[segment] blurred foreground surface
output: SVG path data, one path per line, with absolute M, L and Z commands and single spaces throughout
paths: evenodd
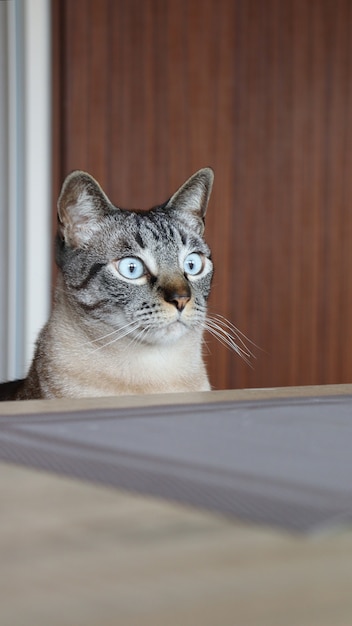
M 239 523 L 214 514 L 143 495 L 136 495 L 24 467 L 0 463 L 0 494 L 1 510 L 0 533 L 0 626 L 172 626 L 259 626 L 345 626 L 350 623 L 352 612 L 351 582 L 352 578 L 352 532 L 331 527 L 329 533 L 293 534 L 267 526 Z M 250 392 L 235 392 L 203 396 L 203 401 L 272 397 L 277 399 L 288 394 L 284 390 Z M 289 394 L 299 396 L 350 393 L 351 389 L 321 389 L 308 390 L 289 390 Z M 114 403 L 146 406 L 150 402 L 164 403 L 165 399 L 136 399 L 100 401 L 105 407 Z M 46 412 L 64 404 L 26 405 L 29 415 L 38 414 L 38 406 Z M 11 403 L 13 413 L 23 410 L 23 405 Z M 348 428 L 350 416 L 343 415 L 343 424 Z M 67 411 L 77 407 L 73 401 Z M 4 405 L 1 413 L 10 409 Z M 202 402 L 198 395 L 193 401 Z

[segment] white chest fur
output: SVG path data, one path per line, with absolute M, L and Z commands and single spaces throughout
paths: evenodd
M 128 338 L 114 344 L 97 348 L 83 339 L 82 334 L 72 327 L 61 322 L 57 324 L 54 319 L 49 330 L 52 340 L 52 348 L 50 352 L 50 368 L 56 379 L 61 381 L 63 395 L 74 397 L 85 397 L 149 393 L 178 392 L 196 390 L 209 390 L 210 387 L 202 356 L 202 339 L 200 331 L 190 331 L 176 341 L 167 345 L 151 345 L 131 342 Z M 71 355 L 68 361 L 67 354 Z

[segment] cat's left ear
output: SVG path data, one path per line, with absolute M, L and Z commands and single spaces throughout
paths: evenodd
M 58 233 L 70 247 L 76 248 L 85 247 L 94 233 L 99 227 L 104 216 L 112 212 L 114 207 L 95 179 L 87 173 L 82 171 L 76 170 L 67 176 L 63 184 L 61 192 L 58 201 Z
M 201 231 L 204 229 L 204 220 L 211 192 L 214 178 L 214 171 L 208 167 L 199 170 L 184 183 L 169 200 L 165 208 L 167 209 L 172 208 L 183 211 L 189 212 L 198 218 Z

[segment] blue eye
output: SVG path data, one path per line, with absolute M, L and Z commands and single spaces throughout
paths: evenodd
M 141 277 L 145 274 L 145 268 L 143 263 L 140 259 L 133 257 L 125 257 L 119 261 L 118 266 L 118 270 L 121 275 L 125 278 L 132 279 L 132 280 L 137 279 Z
M 190 253 L 186 258 L 184 262 L 184 270 L 186 274 L 195 276 L 200 273 L 203 269 L 204 265 L 203 256 L 197 253 Z

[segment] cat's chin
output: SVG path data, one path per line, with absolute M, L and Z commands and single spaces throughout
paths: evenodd
M 153 344 L 165 345 L 172 344 L 176 342 L 191 330 L 184 324 L 178 321 L 176 321 L 166 325 L 168 326 L 158 328 L 153 335 Z

